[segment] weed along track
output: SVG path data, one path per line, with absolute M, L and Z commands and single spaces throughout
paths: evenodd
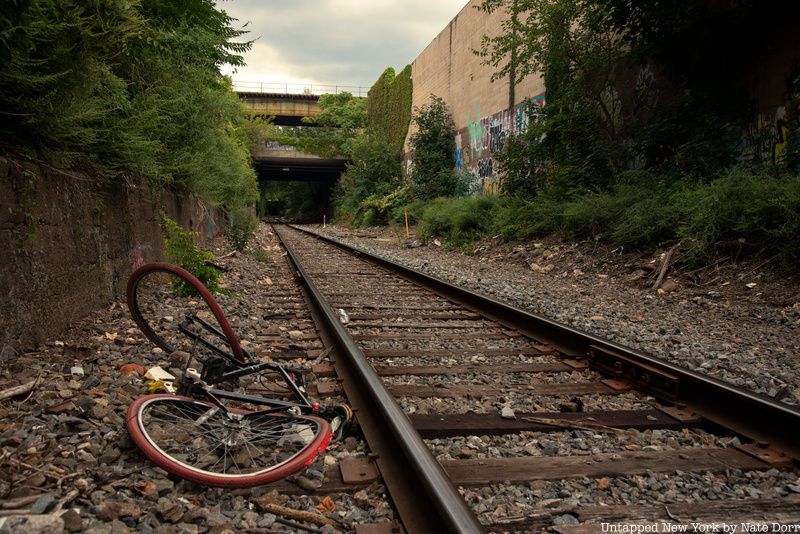
M 307 293 L 331 353 L 314 366 L 316 396 L 345 395 L 350 402 L 405 529 L 409 532 L 535 532 L 668 531 L 711 532 L 736 525 L 738 531 L 800 524 L 800 485 L 796 462 L 800 454 L 800 411 L 514 308 L 291 227 L 275 228 Z

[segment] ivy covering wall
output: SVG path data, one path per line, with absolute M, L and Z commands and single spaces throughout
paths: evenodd
M 394 69 L 390 67 L 385 70 L 368 92 L 368 124 L 381 130 L 393 148 L 401 150 L 408 131 L 411 118 L 412 90 L 411 66 L 407 65 L 400 73 L 395 74 Z

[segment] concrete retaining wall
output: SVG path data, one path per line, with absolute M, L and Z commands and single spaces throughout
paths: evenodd
M 205 240 L 218 232 L 220 215 L 196 199 L 143 187 L 129 188 L 119 184 L 98 185 L 95 179 L 0 157 L 0 335 L 0 348 L 8 344 L 16 350 L 34 347 L 50 336 L 56 335 L 72 322 L 116 299 L 124 299 L 127 278 L 137 264 L 162 259 L 162 240 L 159 218 L 162 211 L 186 228 L 201 232 Z

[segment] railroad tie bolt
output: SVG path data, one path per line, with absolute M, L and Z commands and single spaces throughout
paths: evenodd
M 764 440 L 761 440 L 757 441 L 757 446 L 760 448 L 768 448 L 770 444 L 770 442 Z
M 643 373 L 640 378 L 643 383 L 646 384 L 650 384 L 651 380 L 649 373 Z
M 593 359 L 596 357 L 596 354 L 594 350 L 589 350 L 586 354 L 588 359 L 592 360 Z
M 685 409 L 686 409 L 687 405 L 685 402 L 677 402 L 676 405 L 677 408 L 682 410 Z

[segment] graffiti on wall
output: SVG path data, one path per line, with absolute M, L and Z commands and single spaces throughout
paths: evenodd
M 492 155 L 501 150 L 509 136 L 522 133 L 528 128 L 529 116 L 527 109 L 529 102 L 524 102 L 511 108 L 489 116 L 481 116 L 481 107 L 477 104 L 474 118 L 468 117 L 467 126 L 458 131 L 455 137 L 455 169 L 469 176 L 470 188 L 471 193 L 492 193 L 497 191 L 498 183 L 497 166 Z M 535 109 L 541 109 L 545 103 L 544 94 L 534 98 L 530 102 Z
M 794 122 L 794 128 L 787 120 L 785 107 L 781 106 L 776 111 L 774 116 L 759 115 L 754 123 L 750 124 L 743 132 L 739 140 L 730 149 L 736 156 L 737 162 L 746 164 L 770 161 L 775 165 L 784 166 L 794 170 L 797 166 L 797 161 L 789 161 L 800 145 L 800 127 Z

